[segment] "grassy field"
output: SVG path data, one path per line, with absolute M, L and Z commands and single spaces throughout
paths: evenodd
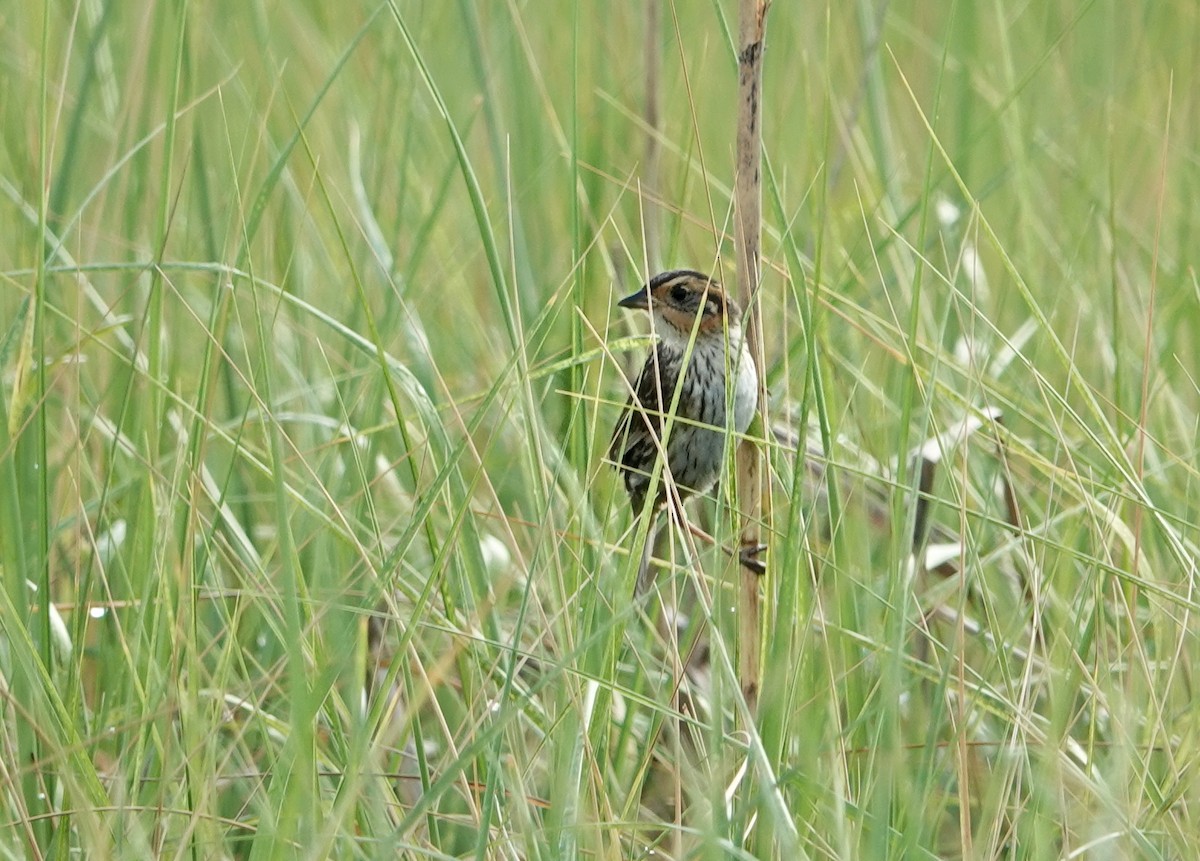
M 733 564 L 712 550 L 691 558 L 677 539 L 651 602 L 631 599 L 639 546 L 623 492 L 603 456 L 629 373 L 646 348 L 645 323 L 614 307 L 652 271 L 687 265 L 735 278 L 730 224 L 736 80 L 735 3 L 667 3 L 650 53 L 642 4 L 485 2 L 9 3 L 0 23 L 0 858 L 914 859 L 1193 858 L 1200 840 L 1199 606 L 1200 291 L 1192 253 L 1200 239 L 1200 7 L 1185 1 L 776 3 L 769 14 L 764 89 L 764 312 L 772 488 L 761 702 L 751 716 L 737 678 Z M 913 565 L 914 449 L 986 408 L 1004 412 L 942 455 L 931 508 L 939 541 L 955 545 L 955 576 Z M 721 500 L 693 512 L 727 540 L 735 527 Z M 657 623 L 660 602 L 686 604 L 675 637 Z M 661 116 L 646 123 L 648 70 L 657 69 Z

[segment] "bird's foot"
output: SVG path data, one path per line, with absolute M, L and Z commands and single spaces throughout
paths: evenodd
M 738 556 L 740 564 L 745 568 L 760 576 L 766 574 L 766 565 L 764 561 L 759 558 L 759 555 L 768 549 L 768 545 L 764 543 L 758 543 L 756 544 L 744 544 L 740 547 Z

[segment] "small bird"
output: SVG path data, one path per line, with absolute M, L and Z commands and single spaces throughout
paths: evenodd
M 671 499 L 680 506 L 685 498 L 708 491 L 719 478 L 724 461 L 727 429 L 739 434 L 746 432 L 757 407 L 758 387 L 755 366 L 742 334 L 742 309 L 710 276 L 695 270 L 672 270 L 655 276 L 642 289 L 618 302 L 620 307 L 650 311 L 658 341 L 650 352 L 634 386 L 634 392 L 615 428 L 608 456 L 621 471 L 635 516 L 644 512 L 656 465 L 661 462 L 662 438 L 678 388 L 678 401 L 665 448 L 665 459 L 670 481 L 661 476 L 650 512 L 653 518 Z M 655 530 L 650 528 L 638 580 L 638 595 L 650 587 L 649 556 Z M 763 547 L 743 548 L 741 562 L 755 571 L 763 569 L 756 557 Z

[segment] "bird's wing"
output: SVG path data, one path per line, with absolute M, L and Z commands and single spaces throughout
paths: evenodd
M 669 398 L 672 392 L 667 387 L 667 355 L 662 345 L 658 344 L 648 357 L 636 381 L 635 392 L 628 401 L 622 414 L 615 427 L 609 450 L 609 459 L 627 467 L 654 461 L 655 440 L 661 436 L 664 409 L 662 405 L 663 391 Z

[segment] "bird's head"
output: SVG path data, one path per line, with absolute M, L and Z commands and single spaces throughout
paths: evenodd
M 718 282 L 703 273 L 692 270 L 672 270 L 656 276 L 639 291 L 621 300 L 618 305 L 625 308 L 649 310 L 655 317 L 657 323 L 666 325 L 659 333 L 666 336 L 674 335 L 689 338 L 699 316 L 698 338 L 713 335 L 723 336 L 727 326 L 731 332 L 740 331 L 741 309 L 735 300 L 727 295 Z

